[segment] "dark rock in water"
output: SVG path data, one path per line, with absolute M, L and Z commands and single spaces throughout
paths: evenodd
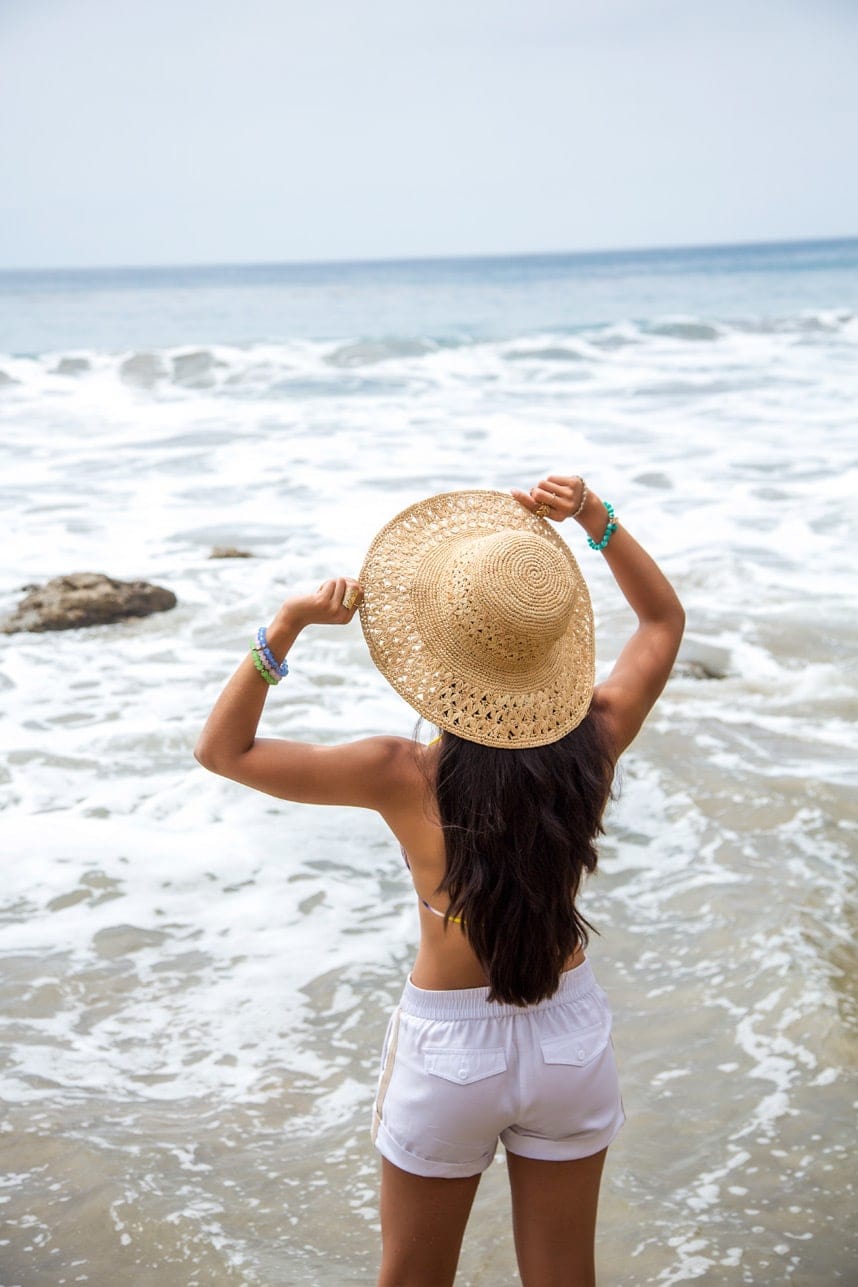
M 0 369 L 0 387 L 9 386 L 20 383 L 20 382 L 6 372 Z
M 211 559 L 236 559 L 253 558 L 253 553 L 230 546 L 214 546 L 208 557 Z
M 678 660 L 675 664 L 672 673 L 673 678 L 688 678 L 702 680 L 723 678 L 723 676 L 712 672 L 699 662 Z
M 2 625 L 2 633 L 9 634 L 21 631 L 38 632 L 71 629 L 100 624 L 106 624 L 132 617 L 141 617 L 173 608 L 177 601 L 172 591 L 141 581 L 123 582 L 98 573 L 77 573 L 54 579 L 41 586 L 33 588 L 21 601 L 15 611 Z

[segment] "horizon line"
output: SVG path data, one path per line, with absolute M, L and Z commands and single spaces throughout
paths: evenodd
M 0 275 L 47 273 L 163 271 L 182 269 L 232 269 L 288 267 L 351 267 L 359 265 L 397 265 L 510 260 L 514 259 L 591 258 L 608 255 L 630 256 L 671 251 L 694 252 L 846 243 L 858 240 L 858 234 L 714 242 L 698 242 L 629 246 L 610 246 L 571 250 L 567 249 L 439 254 L 268 260 L 230 260 L 168 261 L 144 263 L 107 264 L 0 266 Z

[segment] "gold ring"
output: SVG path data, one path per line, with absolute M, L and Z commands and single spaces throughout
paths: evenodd
M 549 514 L 551 507 L 549 504 L 543 503 L 539 503 L 534 511 L 537 517 L 544 518 Z
M 354 610 L 361 596 L 361 591 L 356 588 L 352 587 L 347 590 L 343 600 L 343 608 L 348 611 Z

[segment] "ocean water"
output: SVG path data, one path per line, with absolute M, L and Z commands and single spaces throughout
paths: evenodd
M 279 803 L 207 775 L 190 756 L 197 731 L 255 628 L 290 590 L 358 569 L 374 530 L 407 503 L 440 489 L 530 485 L 546 472 L 583 473 L 673 578 L 689 614 L 685 661 L 704 661 L 716 678 L 681 667 L 628 755 L 584 911 L 600 931 L 589 953 L 611 998 L 628 1121 L 608 1156 L 599 1233 L 600 1284 L 855 1283 L 856 834 L 858 375 L 858 241 L 615 254 L 400 263 L 0 274 L 0 489 L 4 520 L 0 615 L 13 607 L 25 585 L 79 569 L 153 580 L 178 594 L 173 612 L 112 627 L 0 638 L 0 1061 L 0 1284 L 15 1285 L 372 1284 L 377 1267 L 376 1159 L 367 1137 L 378 1049 L 416 943 L 417 905 L 393 840 L 373 815 Z M 411 735 L 415 717 L 371 667 L 358 627 L 309 630 L 293 648 L 290 678 L 268 699 L 263 731 L 329 742 L 382 731 Z M 502 1156 L 484 1177 L 462 1253 L 459 1283 L 485 1287 L 516 1281 Z M 599 674 L 605 674 L 632 625 L 629 610 L 577 527 L 564 526 L 595 596 Z M 213 545 L 248 549 L 251 559 L 210 560 Z

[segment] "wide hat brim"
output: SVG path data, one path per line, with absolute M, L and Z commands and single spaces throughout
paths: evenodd
M 395 690 L 418 712 L 437 727 L 479 744 L 502 747 L 544 746 L 566 735 L 584 719 L 592 699 L 595 669 L 593 612 L 588 589 L 572 552 L 550 523 L 533 515 L 506 492 L 471 490 L 440 494 L 414 504 L 392 518 L 374 538 L 359 576 L 363 593 L 359 616 L 373 661 Z M 521 531 L 544 540 L 563 556 L 564 586 L 572 605 L 566 628 L 533 670 L 512 674 L 504 664 L 464 664 L 454 658 L 438 628 L 444 612 L 433 613 L 433 595 L 442 609 L 441 597 L 450 591 L 443 577 L 426 600 L 425 569 L 428 563 L 442 567 L 448 552 L 477 537 Z

